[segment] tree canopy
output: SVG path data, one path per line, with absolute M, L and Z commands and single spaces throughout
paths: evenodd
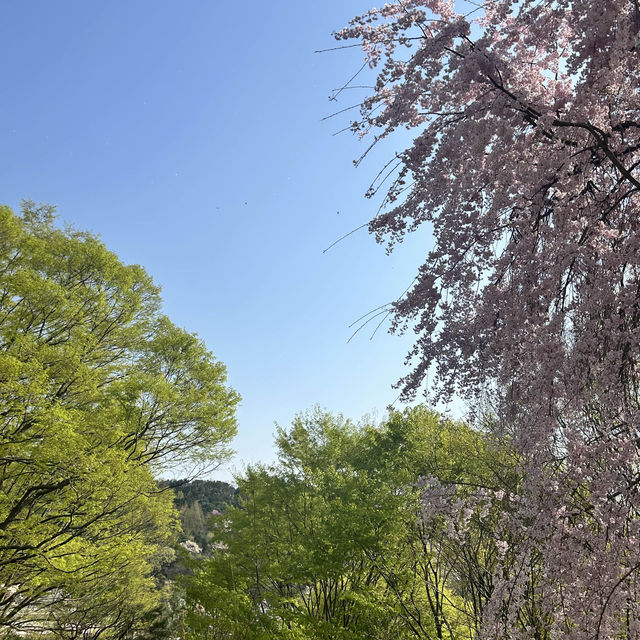
M 0 629 L 46 629 L 63 637 L 120 637 L 156 605 L 161 594 L 150 574 L 166 554 L 176 530 L 171 491 L 162 491 L 154 477 L 171 466 L 220 462 L 236 429 L 234 413 L 239 397 L 226 383 L 226 371 L 197 337 L 175 326 L 161 313 L 159 290 L 141 267 L 123 265 L 93 234 L 56 227 L 52 208 L 26 202 L 21 217 L 0 206 L 0 585 Z
M 497 510 L 490 505 L 493 496 L 519 487 L 514 458 L 508 450 L 499 448 L 491 435 L 445 420 L 421 406 L 392 416 L 380 426 L 360 425 L 319 410 L 299 415 L 288 430 L 280 429 L 275 437 L 280 461 L 276 466 L 253 466 L 238 480 L 239 503 L 213 522 L 214 552 L 187 581 L 188 625 L 194 639 L 322 638 L 358 640 L 471 638 L 476 628 L 476 609 L 484 607 L 491 593 L 491 577 L 502 551 L 495 541 Z M 426 483 L 438 484 L 443 492 L 440 512 L 426 512 L 421 498 Z M 458 514 L 452 531 L 444 514 Z

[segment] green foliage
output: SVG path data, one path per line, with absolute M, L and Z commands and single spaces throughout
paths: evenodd
M 129 631 L 127 638 L 138 640 L 175 640 L 183 635 L 184 624 L 183 620 L 185 603 L 180 591 L 172 585 L 164 591 L 158 605 L 144 614 L 139 620 L 135 628 Z
M 209 480 L 183 480 L 176 479 L 162 481 L 160 486 L 174 489 L 174 503 L 177 509 L 182 530 L 180 537 L 181 541 L 188 540 L 195 541 L 205 553 L 209 551 L 211 535 L 208 521 L 215 515 L 220 514 L 231 504 L 235 501 L 236 488 L 226 482 Z M 184 570 L 180 562 L 169 570 L 170 574 Z
M 453 488 L 454 499 L 463 499 L 472 487 L 502 486 L 504 473 L 514 466 L 507 452 L 495 448 L 489 435 L 443 420 L 421 406 L 403 413 L 394 413 L 382 426 L 358 425 L 318 410 L 297 417 L 289 430 L 277 430 L 278 466 L 251 466 L 239 480 L 239 506 L 229 508 L 216 522 L 213 534 L 218 546 L 210 559 L 202 560 L 186 584 L 189 614 L 187 621 L 193 638 L 328 638 L 342 640 L 465 637 L 473 635 L 466 609 L 474 606 L 473 589 L 490 574 L 495 553 L 486 537 L 496 523 L 477 517 L 468 530 L 476 545 L 464 550 L 466 566 L 460 564 L 461 545 L 437 524 L 422 517 L 423 476 L 436 477 Z M 471 568 L 481 577 L 467 579 Z
M 180 518 L 185 539 L 194 541 L 202 548 L 206 547 L 208 540 L 208 528 L 206 522 L 205 516 L 199 502 L 196 501 L 191 504 L 184 507 L 180 513 Z
M 183 480 L 172 480 L 166 481 L 166 486 L 173 488 L 176 494 L 175 501 L 176 505 L 179 509 L 185 506 L 191 505 L 197 501 L 205 514 L 210 514 L 215 510 L 223 512 L 227 506 L 233 503 L 236 495 L 236 488 L 226 482 L 209 480 L 196 479 L 191 481 Z
M 239 396 L 225 385 L 225 369 L 196 337 L 179 328 L 160 313 L 159 290 L 140 266 L 124 266 L 97 238 L 87 233 L 54 227 L 52 208 L 25 203 L 21 218 L 6 207 L 0 207 L 0 585 L 0 629 L 29 627 L 48 628 L 66 638 L 70 629 L 103 629 L 102 638 L 118 637 L 160 603 L 161 596 L 151 575 L 177 530 L 171 492 L 160 490 L 153 474 L 173 465 L 200 464 L 223 457 L 235 429 L 234 411 Z

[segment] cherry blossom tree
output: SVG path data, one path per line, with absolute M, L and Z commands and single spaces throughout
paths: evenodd
M 441 399 L 458 393 L 469 399 L 490 388 L 500 397 L 513 442 L 522 460 L 522 486 L 512 495 L 503 519 L 504 535 L 498 546 L 506 562 L 495 575 L 492 596 L 482 615 L 482 632 L 486 638 L 640 638 L 640 458 L 640 216 L 640 8 L 637 0 L 492 0 L 461 2 L 450 0 L 400 0 L 356 18 L 336 38 L 358 40 L 378 80 L 351 129 L 375 143 L 406 127 L 416 133 L 412 144 L 392 159 L 369 192 L 388 189 L 380 210 L 368 227 L 390 249 L 423 223 L 433 228 L 434 245 L 407 293 L 391 305 L 393 331 L 416 330 L 417 337 L 409 356 L 410 372 L 400 383 L 405 400 L 423 389 L 428 372 Z

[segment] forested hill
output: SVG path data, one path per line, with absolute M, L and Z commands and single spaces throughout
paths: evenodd
M 215 510 L 223 512 L 227 506 L 234 503 L 237 490 L 234 486 L 222 481 L 206 480 L 170 480 L 165 484 L 175 491 L 175 504 L 178 509 L 191 506 L 196 502 L 198 502 L 204 513 L 209 514 Z
M 210 527 L 208 522 L 211 517 L 223 513 L 228 506 L 236 503 L 237 489 L 231 485 L 222 481 L 204 480 L 176 480 L 165 481 L 164 486 L 172 488 L 174 492 L 174 503 L 179 515 L 182 531 L 179 539 L 183 542 L 189 540 L 196 542 L 200 549 L 206 551 L 210 550 Z

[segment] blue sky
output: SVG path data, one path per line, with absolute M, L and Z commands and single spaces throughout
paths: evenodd
M 362 64 L 358 48 L 315 55 L 313 50 L 336 46 L 330 33 L 370 6 L 367 0 L 236 2 L 142 0 L 115 2 L 5 0 L 0 6 L 1 77 L 0 130 L 3 152 L 0 158 L 1 202 L 17 208 L 22 197 L 55 204 L 63 220 L 96 233 L 127 263 L 141 263 L 162 287 L 166 311 L 175 323 L 199 334 L 228 368 L 230 383 L 242 394 L 235 459 L 228 468 L 242 469 L 243 463 L 271 459 L 274 421 L 286 426 L 297 412 L 317 404 L 353 418 L 384 410 L 398 395 L 390 386 L 404 372 L 403 361 L 411 339 L 387 335 L 384 326 L 371 341 L 366 330 L 347 344 L 353 320 L 402 293 L 430 246 L 426 233 L 417 235 L 389 257 L 363 229 L 324 254 L 321 250 L 374 215 L 376 204 L 363 198 L 366 188 L 394 147 L 387 145 L 356 170 L 351 163 L 367 145 L 347 134 L 331 135 L 349 123 L 347 115 L 323 121 L 323 117 L 359 101 L 362 91 L 344 91 L 338 104 L 327 99 L 332 89 L 344 83 Z M 215 477 L 230 478 L 228 469 Z

